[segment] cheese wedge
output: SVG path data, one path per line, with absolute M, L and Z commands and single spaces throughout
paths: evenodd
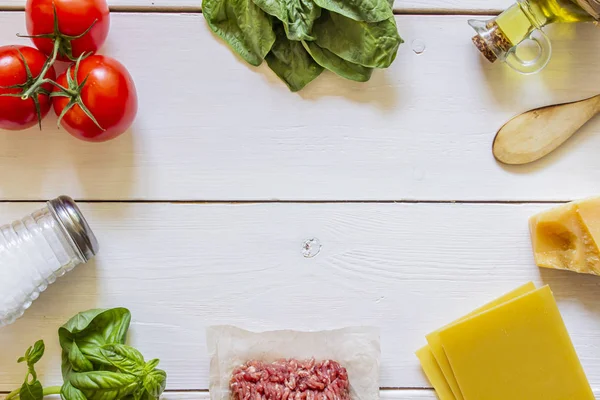
M 569 270 L 581 273 L 586 273 L 600 275 L 600 208 L 600 197 L 596 197 L 562 205 L 536 215 L 530 219 L 530 230 L 535 260 L 538 266 L 548 268 Z
M 453 325 L 438 332 L 442 345 L 465 400 L 591 400 L 595 399 L 571 341 L 551 291 L 545 286 Z

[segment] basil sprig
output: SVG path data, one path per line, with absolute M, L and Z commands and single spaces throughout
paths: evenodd
M 43 341 L 36 342 L 17 362 L 27 362 L 28 373 L 21 388 L 10 393 L 5 400 L 19 399 L 24 400 L 42 400 L 46 395 L 59 394 L 63 400 L 158 400 L 165 389 L 167 376 L 166 372 L 157 368 L 160 360 L 154 359 L 147 361 L 137 349 L 125 344 L 126 335 L 131 321 L 130 311 L 124 308 L 104 309 L 91 310 L 77 314 L 59 329 L 59 340 L 62 350 L 62 367 L 63 385 L 59 387 L 48 387 L 44 389 L 35 372 L 34 365 L 43 355 L 45 347 Z

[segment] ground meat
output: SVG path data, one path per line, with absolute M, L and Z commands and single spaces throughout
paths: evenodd
M 236 368 L 233 372 L 230 384 L 232 395 L 232 400 L 350 400 L 349 385 L 347 370 L 337 362 L 329 360 L 317 363 L 314 359 L 301 361 L 292 359 L 269 363 L 253 360 L 240 367 Z

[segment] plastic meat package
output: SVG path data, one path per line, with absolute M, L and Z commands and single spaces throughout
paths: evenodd
M 379 400 L 380 339 L 378 329 L 369 327 L 356 327 L 327 331 L 309 332 L 289 331 L 250 332 L 233 326 L 214 326 L 207 329 L 207 344 L 210 357 L 210 380 L 209 385 L 211 400 L 245 400 L 232 395 L 231 389 L 234 377 L 245 377 L 254 385 L 261 384 L 261 393 L 277 390 L 286 390 L 289 394 L 290 380 L 289 375 L 285 382 L 277 381 L 278 377 L 272 375 L 268 377 L 263 388 L 258 376 L 266 377 L 268 372 L 289 370 L 298 371 L 295 376 L 299 382 L 294 382 L 292 386 L 308 387 L 308 394 L 284 395 L 282 400 L 317 400 L 321 398 L 328 400 L 343 400 L 345 396 L 340 396 L 327 390 L 328 396 L 323 395 L 323 382 L 329 382 L 329 376 L 321 377 L 321 382 L 311 382 L 306 369 L 310 367 L 319 374 L 333 374 L 335 381 L 331 384 L 334 388 L 349 383 L 349 395 L 352 400 Z M 262 398 L 279 398 L 279 396 L 262 395 Z

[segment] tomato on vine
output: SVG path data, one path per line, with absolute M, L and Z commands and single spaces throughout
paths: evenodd
M 37 48 L 52 58 L 56 51 L 58 60 L 67 61 L 74 61 L 83 54 L 93 54 L 100 48 L 107 38 L 110 24 L 109 8 L 106 0 L 27 0 L 26 7 L 26 21 L 28 33 Z
M 44 69 L 47 57 L 37 49 L 25 46 L 2 46 L 0 52 L 0 129 L 17 130 L 29 128 L 37 123 L 41 125 L 42 118 L 46 116 L 51 106 L 51 99 L 48 94 L 53 90 L 51 84 L 45 81 L 38 87 L 32 87 L 37 79 L 45 69 L 44 78 L 54 80 L 56 76 L 54 69 L 50 66 Z M 22 99 L 23 93 L 30 91 L 26 99 Z
M 55 113 L 59 116 L 59 123 L 72 135 L 83 140 L 95 142 L 103 142 L 114 138 L 125 132 L 131 125 L 137 113 L 138 103 L 136 88 L 131 76 L 123 65 L 110 57 L 94 55 L 78 61 L 65 72 L 58 77 L 52 94 Z

